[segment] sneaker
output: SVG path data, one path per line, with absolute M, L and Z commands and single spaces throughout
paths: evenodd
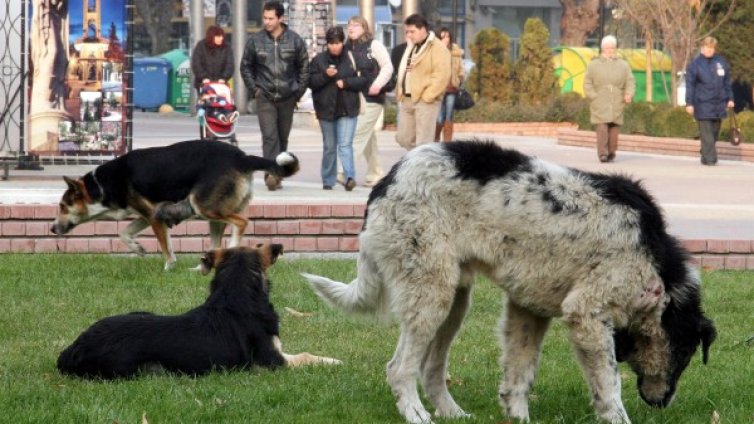
M 346 191 L 352 191 L 356 184 L 355 180 L 349 177 L 344 185 Z
M 329 185 L 323 185 L 323 190 L 332 190 L 333 188 L 333 186 Z
M 366 181 L 363 185 L 363 186 L 368 187 L 373 187 L 377 184 L 379 180 L 374 180 L 376 181 Z
M 344 174 L 340 173 L 338 173 L 336 179 L 337 183 L 341 184 L 345 184 L 346 182 L 346 180 Z
M 604 156 L 599 156 L 599 161 L 603 163 L 608 162 L 608 156 L 602 155 Z

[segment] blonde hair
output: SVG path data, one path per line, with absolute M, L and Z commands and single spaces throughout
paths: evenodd
M 718 43 L 717 39 L 711 36 L 707 36 L 702 39 L 700 45 L 702 47 L 716 47 L 717 43 Z
M 353 22 L 360 24 L 364 30 L 364 32 L 360 38 L 356 41 L 363 42 L 369 40 L 373 38 L 373 36 L 368 23 L 363 17 L 359 16 L 354 16 L 348 19 L 348 24 L 351 24 Z

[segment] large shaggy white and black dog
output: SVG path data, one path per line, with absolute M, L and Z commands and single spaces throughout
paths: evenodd
M 438 417 L 462 417 L 467 415 L 451 396 L 445 382 L 449 348 L 468 310 L 475 273 L 481 272 L 507 292 L 507 304 L 501 321 L 503 377 L 498 394 L 509 417 L 528 421 L 528 397 L 536 372 L 543 338 L 551 318 L 560 317 L 569 328 L 570 340 L 586 378 L 597 415 L 610 423 L 630 423 L 622 401 L 618 361 L 627 361 L 637 374 L 640 396 L 651 406 L 665 407 L 672 401 L 678 379 L 701 343 L 705 363 L 717 330 L 701 311 L 699 277 L 678 241 L 667 234 L 663 216 L 650 195 L 638 183 L 622 176 L 594 174 L 566 168 L 484 142 L 460 142 L 422 146 L 407 154 L 374 189 L 369 198 L 364 229 L 361 234 L 357 278 L 348 285 L 322 277 L 304 274 L 318 295 L 334 306 L 353 313 L 383 313 L 398 317 L 401 335 L 394 355 L 387 366 L 387 379 L 397 400 L 398 411 L 411 423 L 431 422 L 431 416 L 421 403 L 416 387 L 419 379 Z

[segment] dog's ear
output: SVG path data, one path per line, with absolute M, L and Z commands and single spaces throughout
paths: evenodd
M 271 263 L 275 263 L 278 257 L 282 255 L 283 251 L 283 245 L 281 244 L 273 244 L 270 246 L 271 256 Z
M 709 356 L 709 348 L 717 336 L 717 332 L 713 322 L 705 317 L 704 316 L 700 327 L 701 331 L 701 336 L 703 359 L 703 363 L 707 364 Z
M 272 265 L 276 262 L 277 258 L 282 254 L 283 248 L 282 244 L 257 244 L 257 249 L 264 272 Z
M 200 261 L 200 272 L 204 275 L 208 274 L 212 269 L 220 265 L 224 258 L 224 249 L 212 249 L 214 250 L 207 251 Z
M 75 179 L 65 176 L 63 176 L 63 178 L 68 187 L 68 189 L 73 191 L 75 192 L 79 192 L 81 191 L 81 187 L 79 183 L 79 180 Z
M 69 188 L 75 188 L 76 186 L 76 181 L 73 179 L 69 177 L 65 176 L 62 177 Z

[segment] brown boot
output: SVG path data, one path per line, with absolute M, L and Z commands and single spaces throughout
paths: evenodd
M 436 124 L 436 127 L 434 141 L 436 142 L 440 141 L 440 136 L 442 132 L 443 128 L 443 124 Z
M 452 141 L 453 139 L 453 122 L 448 122 L 446 121 L 443 126 L 443 141 L 448 142 Z

